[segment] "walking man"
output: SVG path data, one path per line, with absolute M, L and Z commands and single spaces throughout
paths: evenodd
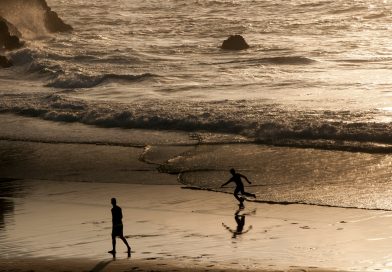
M 116 205 L 116 198 L 111 198 L 111 203 L 113 207 L 111 210 L 112 216 L 112 250 L 107 253 L 114 255 L 116 254 L 116 237 L 119 237 L 124 243 L 127 247 L 127 252 L 130 257 L 131 249 L 126 239 L 123 235 L 122 211 L 120 207 Z

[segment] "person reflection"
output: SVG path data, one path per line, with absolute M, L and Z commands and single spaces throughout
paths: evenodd
M 235 222 L 236 220 L 237 225 L 236 229 L 232 229 L 224 223 L 222 223 L 222 226 L 226 228 L 228 231 L 232 233 L 232 237 L 233 239 L 237 238 L 238 235 L 240 235 L 244 234 L 248 232 L 252 229 L 252 225 L 250 225 L 246 231 L 244 231 L 245 221 L 245 219 L 246 215 L 255 214 L 256 210 L 252 210 L 254 211 L 248 213 L 244 213 L 240 214 L 240 213 L 242 209 L 240 208 L 235 212 L 234 216 Z

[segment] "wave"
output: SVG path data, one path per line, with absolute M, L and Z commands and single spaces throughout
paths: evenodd
M 367 11 L 368 9 L 368 7 L 366 6 L 353 6 L 345 8 L 344 8 L 333 10 L 330 11 L 331 14 L 340 14 L 351 13 L 363 11 Z
M 317 61 L 314 60 L 306 57 L 298 56 L 287 56 L 285 57 L 274 57 L 264 58 L 259 61 L 261 62 L 265 62 L 275 64 L 283 64 L 296 65 L 311 64 Z
M 44 77 L 46 79 L 51 81 L 45 85 L 46 87 L 61 88 L 91 88 L 104 83 L 113 82 L 135 82 L 156 77 L 156 75 L 150 73 L 146 73 L 138 75 L 108 73 L 92 75 L 70 72 L 69 66 L 75 61 L 84 62 L 104 62 L 102 63 L 112 62 L 117 63 L 121 61 L 129 63 L 134 60 L 129 59 L 125 60 L 118 57 L 113 56 L 109 58 L 101 59 L 94 56 L 83 56 L 79 55 L 73 56 L 64 56 L 35 49 L 29 48 L 23 48 L 9 53 L 9 56 L 14 66 L 21 67 L 24 73 L 36 75 L 40 78 Z M 66 62 L 72 62 L 69 64 Z
M 50 94 L 35 93 L 31 94 L 12 94 L 2 95 L 0 101 L 0 112 L 7 113 L 13 113 L 41 118 L 49 120 L 67 122 L 77 122 L 104 127 L 112 127 L 184 131 L 191 132 L 203 132 L 235 134 L 244 136 L 257 143 L 272 145 L 279 145 L 355 151 L 392 153 L 392 123 L 384 123 L 370 122 L 369 119 L 377 117 L 379 111 L 369 112 L 325 111 L 290 111 L 281 106 L 273 104 L 263 104 L 256 101 L 221 101 L 203 102 L 172 100 L 157 100 L 153 99 L 128 103 L 102 102 L 85 101 L 67 97 L 63 94 Z M 93 80 L 94 84 L 111 78 L 111 75 Z M 208 136 L 200 136 L 200 143 L 208 142 Z M 139 80 L 137 76 L 125 76 L 126 80 Z
M 310 8 L 323 6 L 333 4 L 336 2 L 332 1 L 318 1 L 320 2 L 311 3 L 307 3 L 299 4 L 299 7 L 304 8 Z
M 334 62 L 355 63 L 353 64 L 357 63 L 361 64 L 362 63 L 382 63 L 391 62 L 392 60 L 392 58 L 388 57 L 375 57 L 377 58 L 359 59 L 337 59 L 333 60 Z
M 36 58 L 36 52 L 28 48 L 25 48 L 18 50 L 11 53 L 9 55 L 14 64 L 14 65 L 23 66 L 21 65 L 31 64 Z
M 105 83 L 112 82 L 117 82 L 121 81 L 132 82 L 140 81 L 154 77 L 154 75 L 149 73 L 138 75 L 128 75 L 114 74 L 108 73 L 110 74 L 98 75 L 88 75 L 78 74 L 71 77 L 72 78 L 66 77 L 60 77 L 51 82 L 46 85 L 47 87 L 60 88 L 91 88 Z
M 314 203 L 306 201 L 286 201 L 282 200 L 282 201 L 262 199 L 247 199 L 246 201 L 264 204 L 275 205 L 306 205 L 324 207 L 330 207 L 346 209 L 371 210 L 369 211 L 392 211 L 392 209 L 385 208 L 369 207 L 358 207 L 354 205 L 338 205 L 318 203 Z M 215 189 L 196 186 L 192 185 L 188 185 L 183 183 L 184 185 L 182 189 L 205 191 L 215 192 L 219 193 L 232 194 L 231 192 L 223 192 L 225 191 Z
M 382 12 L 378 13 L 372 13 L 368 15 L 364 16 L 364 19 L 376 19 L 383 18 L 389 16 L 390 16 L 390 12 Z
M 259 64 L 265 64 L 286 65 L 305 65 L 312 64 L 316 62 L 316 60 L 302 56 L 281 56 L 277 57 L 269 57 L 254 59 L 242 59 L 233 61 L 225 62 L 228 63 L 240 63 Z
M 8 137 L 0 136 L 0 140 L 2 141 L 15 142 L 23 142 L 36 143 L 57 144 L 72 144 L 77 145 L 75 144 L 84 145 L 99 145 L 110 146 L 129 147 L 140 148 L 144 148 L 145 146 L 144 144 L 130 143 L 119 142 L 101 141 L 87 141 L 79 140 L 75 141 L 69 140 L 56 140 L 34 139 L 29 139 L 25 137 Z

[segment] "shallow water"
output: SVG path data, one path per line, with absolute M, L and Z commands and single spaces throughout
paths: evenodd
M 144 184 L 176 184 L 181 183 L 192 187 L 230 193 L 234 190 L 233 184 L 221 189 L 220 185 L 230 178 L 229 169 L 233 167 L 251 180 L 253 185 L 245 184 L 247 190 L 257 194 L 256 202 L 299 203 L 328 206 L 392 210 L 389 198 L 391 192 L 390 179 L 391 155 L 386 153 L 369 153 L 286 147 L 276 147 L 256 144 L 230 135 L 199 135 L 168 131 L 151 131 L 113 128 L 100 128 L 78 124 L 59 124 L 32 118 L 1 115 L 0 119 L 8 130 L 0 132 L 0 172 L 2 178 L 53 180 L 59 182 L 72 181 Z M 24 139 L 23 131 L 30 131 L 34 137 Z M 203 143 L 203 137 L 211 142 Z
M 1 147 L 8 160 L 13 160 L 14 168 L 2 166 L 0 177 L 50 179 L 86 181 L 127 181 L 129 173 L 139 172 L 140 182 L 155 183 L 155 174 L 160 171 L 180 174 L 181 183 L 212 189 L 227 179 L 227 169 L 234 167 L 249 176 L 258 186 L 252 188 L 262 201 L 292 202 L 375 209 L 391 209 L 387 197 L 390 185 L 388 174 L 392 144 L 390 76 L 392 53 L 389 40 L 391 3 L 387 1 L 283 1 L 127 1 L 70 1 L 50 0 L 49 4 L 63 19 L 74 27 L 74 32 L 50 34 L 44 30 L 39 11 L 30 9 L 23 14 L 1 11 L 3 15 L 16 25 L 26 41 L 26 47 L 7 54 L 15 64 L 14 68 L 0 70 Z M 229 34 L 242 34 L 251 45 L 250 49 L 239 52 L 226 52 L 218 47 Z M 107 145 L 105 152 L 91 144 Z

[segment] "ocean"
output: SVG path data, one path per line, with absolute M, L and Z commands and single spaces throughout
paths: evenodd
M 232 166 L 254 182 L 246 189 L 257 194 L 257 202 L 298 203 L 328 206 L 392 210 L 389 198 L 392 186 L 389 172 L 392 161 L 392 44 L 389 37 L 392 32 L 392 2 L 387 0 L 327 1 L 293 0 L 288 1 L 226 0 L 157 1 L 153 0 L 116 0 L 110 1 L 48 0 L 48 5 L 75 30 L 64 33 L 48 33 L 38 12 L 34 9 L 17 12 L 5 12 L 4 16 L 17 27 L 26 43 L 23 48 L 6 53 L 15 66 L 0 70 L 1 151 L 3 155 L 11 150 L 24 150 L 31 142 L 58 144 L 70 143 L 74 145 L 99 144 L 113 147 L 111 158 L 115 158 L 115 148 L 128 147 L 143 149 L 139 161 L 156 166 L 145 170 L 177 175 L 180 183 L 196 188 L 230 192 L 233 188 L 219 189 L 230 176 L 228 171 Z M 224 39 L 233 34 L 241 34 L 251 47 L 247 50 L 229 51 L 219 49 Z M 13 172 L 2 167 L 2 177 L 12 178 L 19 177 L 17 168 Z M 52 172 L 36 174 L 35 178 L 57 179 Z M 71 175 L 72 167 L 68 165 L 68 179 L 81 180 Z M 16 128 L 11 126 L 17 121 L 27 125 Z M 90 174 L 86 181 L 100 180 Z M 34 128 L 43 126 L 39 133 Z M 137 177 L 145 174 L 140 170 Z

